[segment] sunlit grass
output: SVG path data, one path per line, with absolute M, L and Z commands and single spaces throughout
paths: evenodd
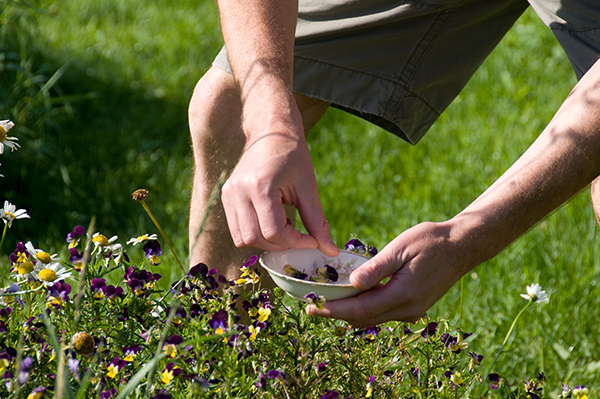
M 48 220 L 48 225 L 16 229 L 13 238 L 38 240 L 58 246 L 74 224 L 87 224 L 92 215 L 98 215 L 97 227 L 107 235 L 136 235 L 154 231 L 149 219 L 129 197 L 133 190 L 144 187 L 152 193 L 151 206 L 181 256 L 187 254 L 187 219 L 192 165 L 187 126 L 186 107 L 196 82 L 208 68 L 221 43 L 214 2 L 185 0 L 145 2 L 66 0 L 59 3 L 41 1 L 37 43 L 47 63 L 69 66 L 59 85 L 68 94 L 93 93 L 93 99 L 75 101 L 73 118 L 61 120 L 55 135 L 23 138 L 41 152 L 2 160 L 3 168 L 23 164 L 17 189 L 13 180 L 0 181 L 2 192 L 36 219 Z M 412 146 L 374 126 L 336 110 L 329 110 L 309 137 L 323 205 L 338 246 L 354 235 L 380 248 L 405 229 L 423 221 L 442 221 L 454 216 L 478 196 L 516 160 L 543 129 L 576 81 L 567 59 L 549 31 L 530 9 L 482 66 L 465 89 L 418 145 Z M 527 376 L 543 370 L 558 391 L 561 383 L 596 385 L 600 348 L 597 319 L 598 234 L 586 191 L 464 279 L 463 329 L 478 332 L 477 344 L 486 349 L 499 344 L 521 304 L 518 296 L 530 282 L 539 282 L 551 295 L 549 304 L 522 316 L 509 350 L 499 361 L 499 372 Z M 459 292 L 457 286 L 431 310 L 432 315 L 456 321 Z

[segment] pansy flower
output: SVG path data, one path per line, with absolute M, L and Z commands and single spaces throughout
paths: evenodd
M 61 281 L 59 281 L 48 287 L 49 294 L 45 301 L 50 305 L 60 309 L 65 302 L 69 302 L 69 295 L 72 289 L 70 285 Z
M 181 368 L 177 366 L 174 365 L 174 363 L 168 363 L 166 367 L 163 370 L 161 374 L 161 382 L 165 384 L 165 385 L 170 383 L 175 377 L 179 376 L 182 372 Z
M 19 138 L 7 136 L 8 131 L 15 126 L 13 122 L 9 120 L 0 120 L 0 154 L 3 154 L 5 147 L 9 148 L 13 151 L 21 146 L 16 142 Z
M 374 387 L 375 387 L 376 378 L 374 375 L 370 377 L 366 387 L 367 391 L 365 397 L 368 398 L 372 397 Z
M 363 337 L 365 340 L 369 342 L 373 342 L 381 330 L 381 328 L 377 326 L 368 326 L 370 327 L 366 327 L 363 331 Z
M 116 356 L 107 367 L 107 372 L 106 376 L 109 378 L 114 379 L 121 369 L 123 369 L 127 364 L 128 363 L 124 360 L 120 360 L 119 356 Z
M 319 267 L 313 271 L 313 274 L 310 279 L 313 281 L 322 283 L 337 282 L 338 278 L 338 274 L 336 269 L 329 265 L 324 265 L 323 267 Z
M 450 384 L 451 388 L 455 388 L 463 384 L 464 383 L 464 379 L 462 378 L 461 373 L 456 371 L 450 370 L 449 370 L 445 372 L 445 376 L 450 379 Z
M 143 348 L 140 344 L 135 344 L 131 346 L 125 346 L 123 349 L 124 360 L 127 362 L 131 362 L 135 359 L 134 358 Z
M 587 399 L 589 394 L 589 392 L 588 388 L 582 385 L 579 385 L 574 388 L 572 392 L 575 399 Z
M 472 371 L 474 367 L 472 366 L 479 366 L 484 357 L 484 355 L 479 355 L 474 352 L 469 352 L 468 355 L 470 356 L 469 369 Z
M 69 260 L 73 265 L 75 271 L 79 272 L 83 269 L 84 263 L 84 251 L 80 252 L 78 252 L 76 248 L 72 248 L 68 251 L 70 251 L 70 256 Z
M 11 204 L 7 199 L 4 203 L 3 208 L 0 208 L 0 217 L 4 222 L 4 223 L 8 225 L 8 228 L 11 228 L 13 221 L 19 219 L 30 218 L 25 209 L 21 209 L 17 210 L 15 205 Z
M 228 329 L 228 315 L 227 311 L 223 310 L 219 310 L 213 314 L 212 318 L 208 322 L 209 326 L 214 330 L 216 334 L 221 335 Z
M 104 298 L 104 290 L 106 286 L 106 282 L 105 279 L 101 278 L 93 278 L 93 279 L 90 285 L 90 289 L 94 300 L 100 300 Z
M 375 256 L 378 252 L 376 247 L 363 244 L 360 240 L 356 239 L 350 239 L 345 245 L 345 250 L 351 252 L 363 255 L 369 257 Z
M 157 273 L 153 273 L 143 270 L 135 269 L 130 266 L 124 276 L 124 280 L 132 291 L 138 296 L 148 296 L 151 294 L 147 290 L 154 288 L 155 284 L 162 276 Z
M 488 375 L 488 379 L 491 383 L 490 387 L 494 390 L 498 389 L 500 385 L 501 379 L 500 375 L 496 373 L 492 373 Z
M 151 398 L 153 399 L 171 399 L 172 397 L 170 393 L 166 390 L 164 389 L 159 390 L 156 395 Z
M 119 287 L 116 287 L 112 285 L 108 285 L 102 288 L 102 289 L 104 296 L 108 299 L 110 303 L 114 303 L 114 302 L 117 298 L 121 299 L 124 297 L 124 293 L 123 288 Z
M 67 234 L 66 238 L 66 242 L 69 243 L 68 248 L 71 249 L 75 248 L 78 244 L 80 240 L 85 234 L 85 230 L 83 226 L 79 225 L 76 225 L 71 232 Z
M 30 255 L 22 242 L 18 242 L 16 246 L 15 250 L 9 257 L 12 265 L 23 263 L 27 262 Z
M 305 295 L 304 298 L 308 300 L 309 303 L 315 306 L 319 309 L 323 309 L 323 305 L 325 302 L 325 298 L 322 296 L 320 296 L 313 292 L 312 292 Z
M 337 390 L 327 390 L 322 393 L 324 394 L 320 396 L 319 399 L 337 399 L 340 394 Z M 365 397 L 369 397 L 371 396 L 367 396 Z
M 42 386 L 41 387 L 37 387 L 33 389 L 33 390 L 27 397 L 27 399 L 40 399 L 44 396 L 47 391 L 47 388 Z
M 151 265 L 155 266 L 160 265 L 161 261 L 159 257 L 162 255 L 162 251 L 160 243 L 156 240 L 146 241 L 143 245 L 143 250 L 147 259 L 148 259 Z
M 20 371 L 18 377 L 19 383 L 21 384 L 25 384 L 28 380 L 30 376 L 30 371 L 33 365 L 33 358 L 29 356 L 27 356 L 21 360 L 20 367 Z
M 278 380 L 282 382 L 287 383 L 285 373 L 279 370 L 276 370 L 274 369 L 267 372 L 267 377 L 271 379 Z
M 437 330 L 438 323 L 434 322 L 430 322 L 421 332 L 421 336 L 424 338 L 434 336 Z
M 307 274 L 296 269 L 289 264 L 287 264 L 283 267 L 283 271 L 290 277 L 302 280 L 304 280 L 308 278 L 308 274 Z
M 109 399 L 113 397 L 116 397 L 118 393 L 117 389 L 113 387 L 100 393 L 100 399 Z
M 167 357 L 173 358 L 177 356 L 177 346 L 183 342 L 183 338 L 180 335 L 176 334 L 165 340 L 164 344 L 162 349 Z
M 253 268 L 259 256 L 253 255 L 248 259 L 240 269 L 241 273 L 240 278 L 235 281 L 235 284 L 238 285 L 249 284 L 247 283 L 257 284 L 260 280 L 258 272 Z

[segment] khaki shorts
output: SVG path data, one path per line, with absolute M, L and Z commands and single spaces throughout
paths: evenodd
M 421 0 L 301 0 L 296 33 L 294 71 L 294 91 L 330 102 L 336 107 L 357 115 L 378 125 L 415 145 L 464 87 L 472 75 L 515 22 L 531 3 L 546 25 L 550 27 L 565 50 L 579 79 L 594 63 L 600 55 L 600 0 Z M 231 72 L 225 48 L 214 61 L 214 65 Z

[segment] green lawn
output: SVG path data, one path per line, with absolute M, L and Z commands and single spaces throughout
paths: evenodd
M 18 122 L 32 130 L 18 129 L 22 150 L 2 156 L 1 197 L 27 209 L 32 220 L 14 225 L 2 252 L 7 253 L 17 240 L 28 240 L 63 252 L 64 237 L 76 223 L 87 226 L 92 215 L 97 215 L 97 228 L 107 236 L 129 237 L 156 231 L 141 207 L 129 198 L 137 187 L 150 190 L 149 204 L 181 255 L 187 254 L 187 219 L 192 164 L 187 125 L 187 105 L 196 82 L 208 68 L 222 42 L 214 1 L 160 0 L 149 2 L 66 0 L 60 2 L 40 1 L 35 21 L 24 25 L 32 34 L 31 43 L 36 65 L 53 70 L 66 66 L 57 86 L 71 105 L 42 131 L 34 129 L 35 115 L 26 115 Z M 405 229 L 423 221 L 441 221 L 452 217 L 478 196 L 517 159 L 549 121 L 576 81 L 568 61 L 550 32 L 530 9 L 518 22 L 420 144 L 414 147 L 370 124 L 336 110 L 329 110 L 309 137 L 323 204 L 335 240 L 341 247 L 353 234 L 380 248 Z M 491 260 L 464 277 L 463 329 L 479 334 L 471 349 L 485 353 L 488 362 L 524 302 L 519 296 L 528 284 L 538 281 L 550 294 L 550 304 L 529 309 L 517 326 L 517 333 L 496 371 L 517 380 L 544 370 L 554 397 L 563 384 L 597 386 L 600 351 L 596 279 L 600 270 L 597 229 L 586 190 Z M 430 315 L 457 322 L 460 293 L 458 285 L 431 310 Z

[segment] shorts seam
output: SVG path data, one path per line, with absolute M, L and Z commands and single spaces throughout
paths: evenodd
M 328 62 L 304 56 L 296 55 L 293 57 L 316 63 L 333 67 L 347 70 L 363 75 L 375 78 L 386 81 L 395 85 L 396 86 L 402 86 L 403 90 L 402 92 L 403 94 L 400 99 L 401 100 L 405 97 L 404 93 L 409 93 L 417 98 L 430 108 L 435 114 L 439 116 L 440 114 L 432 105 L 421 96 L 417 93 L 409 89 L 407 85 L 403 84 L 401 80 L 389 78 L 384 76 L 367 72 L 357 69 L 346 66 L 343 66 Z M 394 95 L 390 95 L 387 101 L 389 103 Z M 384 114 L 388 114 L 385 111 Z M 395 110 L 398 108 L 396 106 Z
M 407 76 L 406 83 L 402 85 L 404 89 L 399 95 L 397 101 L 393 101 L 394 94 L 396 90 L 393 91 L 388 99 L 388 103 L 396 102 L 396 105 L 392 111 L 392 115 L 396 115 L 401 104 L 407 92 L 408 92 L 416 96 L 420 99 L 438 115 L 441 115 L 434 107 L 418 95 L 409 89 L 409 86 L 412 81 L 419 66 L 435 39 L 447 24 L 455 10 L 455 8 L 441 12 L 422 39 L 420 43 L 416 46 L 410 57 L 407 58 L 407 62 L 404 69 L 400 72 L 398 83 L 402 82 L 402 77 L 409 67 L 410 61 L 418 50 L 422 50 L 421 54 Z M 436 27 L 436 22 L 443 16 L 445 17 L 442 25 L 437 28 L 437 32 L 430 38 L 424 49 L 420 49 L 420 45 Z
M 561 25 L 556 27 L 556 25 L 554 26 L 550 26 L 550 30 L 553 31 L 559 31 L 577 34 L 578 33 L 586 33 L 592 31 L 600 31 L 600 26 L 582 29 L 571 29 Z

